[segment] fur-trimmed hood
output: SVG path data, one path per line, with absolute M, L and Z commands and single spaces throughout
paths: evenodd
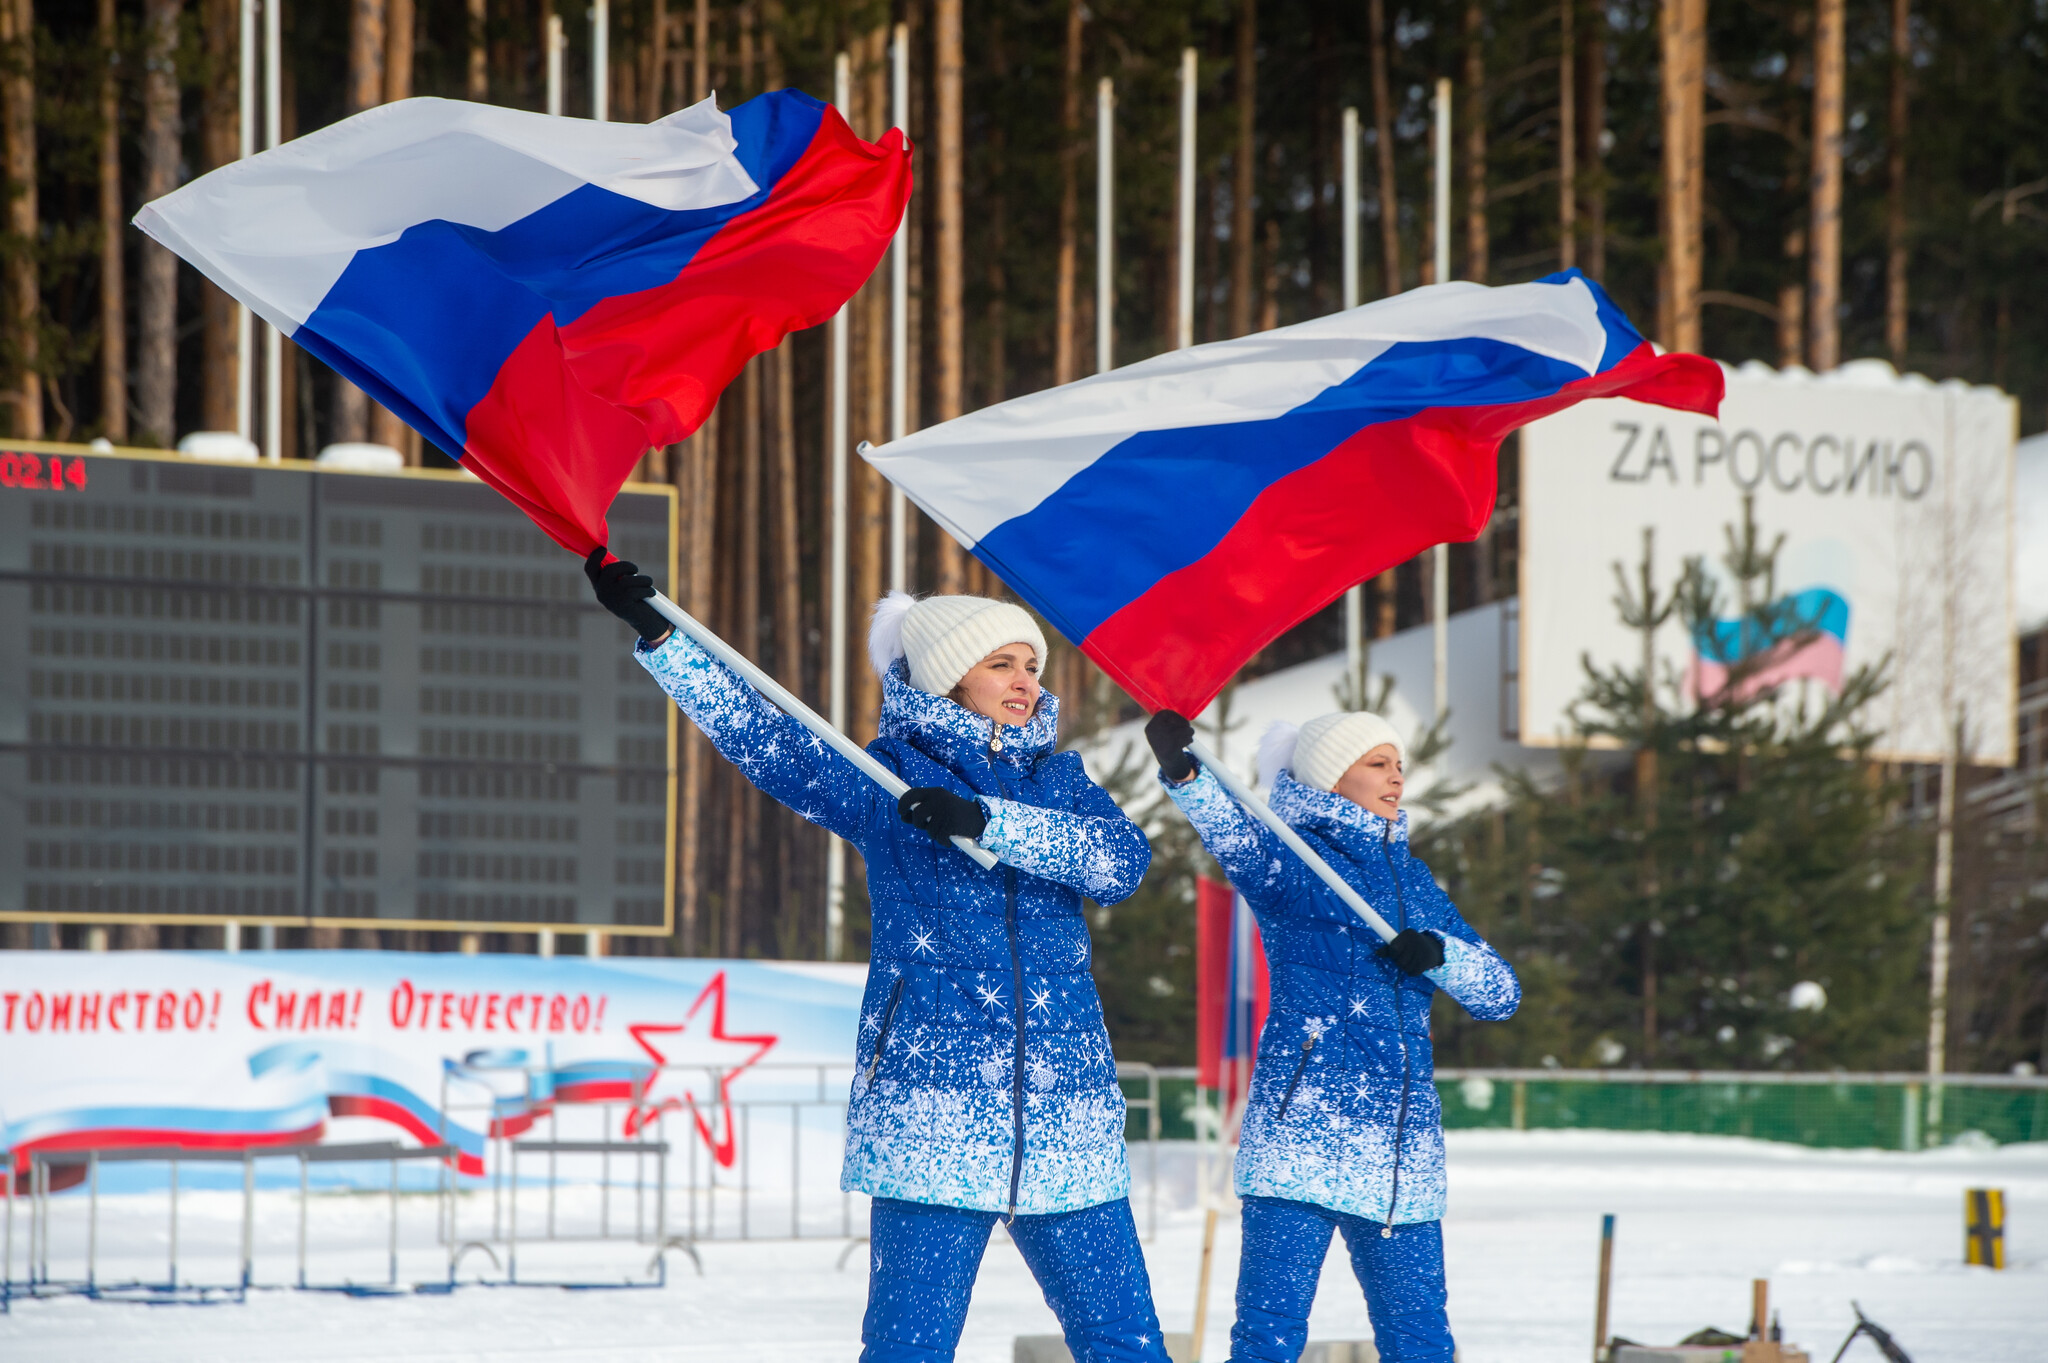
M 907 742 L 957 770 L 957 757 L 969 754 L 980 757 L 988 756 L 997 725 L 993 720 L 972 711 L 949 698 L 919 690 L 910 683 L 906 661 L 898 655 L 884 677 L 879 736 Z M 1030 722 L 1022 726 L 1001 726 L 1002 753 L 1020 760 L 1034 760 L 1051 753 L 1056 745 L 1059 701 L 1052 692 L 1042 690 L 1037 710 Z
M 1343 841 L 1342 834 L 1362 835 L 1374 840 L 1387 839 L 1404 845 L 1409 839 L 1408 811 L 1400 809 L 1392 822 L 1391 838 L 1387 832 L 1390 821 L 1367 810 L 1344 796 L 1320 790 L 1296 779 L 1291 771 L 1283 768 L 1273 778 L 1268 796 L 1268 804 L 1291 828 L 1321 832 L 1337 841 Z

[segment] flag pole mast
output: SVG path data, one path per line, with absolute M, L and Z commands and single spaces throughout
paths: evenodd
M 829 324 L 829 421 L 827 458 L 830 484 L 828 690 L 829 726 L 834 733 L 844 733 L 847 703 L 847 522 L 849 410 L 848 319 L 844 304 Z M 846 846 L 841 839 L 827 835 L 825 959 L 839 960 L 843 937 Z M 834 63 L 834 105 L 843 118 L 850 109 L 851 77 L 849 53 L 839 52 Z
M 890 251 L 891 328 L 890 333 L 890 439 L 899 440 L 908 434 L 908 381 L 907 310 L 909 212 L 899 222 Z M 903 489 L 891 485 L 889 503 L 889 583 L 893 590 L 907 590 L 907 504 Z M 909 58 L 907 24 L 897 23 L 893 29 L 891 50 L 892 82 L 892 125 L 908 136 L 909 96 Z
M 1434 253 L 1436 282 L 1443 283 L 1451 278 L 1450 249 L 1450 194 L 1452 129 L 1451 124 L 1452 82 L 1447 78 L 1438 78 L 1435 93 L 1435 154 Z M 1431 608 L 1433 632 L 1433 721 L 1441 724 L 1448 710 L 1448 546 L 1440 543 L 1431 549 Z
M 849 738 L 836 726 L 829 723 L 762 669 L 664 595 L 657 591 L 649 601 L 664 618 L 737 674 L 763 696 L 826 743 L 889 794 L 900 798 L 910 787 Z M 985 869 L 994 869 L 999 861 L 992 853 L 967 838 L 956 836 L 951 842 Z M 832 847 L 844 846 L 835 838 Z
M 563 105 L 563 59 L 566 45 L 561 16 L 550 12 L 546 22 L 545 100 L 547 113 L 551 116 L 561 116 Z
M 258 23 L 257 0 L 242 0 L 239 8 L 238 157 L 245 159 L 253 155 L 256 149 Z M 254 421 L 255 340 L 252 313 L 247 304 L 236 301 L 236 430 L 244 439 L 252 441 L 256 433 Z
M 609 0 L 594 0 L 590 12 L 592 43 L 591 57 L 592 117 L 595 122 L 608 122 L 609 16 Z
M 281 141 L 281 10 L 283 0 L 265 0 L 263 12 L 264 147 L 274 149 Z M 281 460 L 283 437 L 283 337 L 276 327 L 266 323 L 264 334 L 264 424 L 263 453 L 271 461 Z
M 1342 306 L 1346 310 L 1359 306 L 1360 282 L 1359 197 L 1359 121 L 1356 107 L 1346 107 L 1342 117 L 1341 217 L 1342 221 Z M 1350 708 L 1362 711 L 1367 706 L 1366 647 L 1364 630 L 1365 590 L 1363 584 L 1355 584 L 1345 592 L 1344 619 L 1347 675 L 1350 681 L 1351 697 Z
M 1396 934 L 1393 928 L 1255 793 L 1248 788 L 1197 739 L 1186 748 L 1239 804 L 1266 826 L 1322 880 L 1383 940 L 1391 941 Z

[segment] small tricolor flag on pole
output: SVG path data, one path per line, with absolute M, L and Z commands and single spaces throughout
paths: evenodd
M 721 112 L 710 99 L 649 125 L 599 123 L 426 97 L 384 105 L 210 173 L 141 209 L 136 224 L 518 504 L 558 543 L 582 556 L 607 540 L 606 510 L 643 453 L 691 434 L 744 363 L 792 331 L 826 320 L 870 275 L 889 244 L 911 192 L 910 150 L 896 131 L 875 146 L 858 139 L 834 110 L 799 92 L 779 90 Z
M 1494 508 L 1497 446 L 1511 429 L 1589 397 L 1622 396 L 1698 412 L 1716 412 L 1724 386 L 1719 366 L 1697 355 L 1658 355 L 1596 285 L 1574 270 L 1518 286 L 1446 283 L 1280 329 L 1178 351 L 964 416 L 867 452 L 871 462 L 1145 706 L 1197 714 L 1256 650 L 1357 583 L 1435 544 L 1476 537 Z

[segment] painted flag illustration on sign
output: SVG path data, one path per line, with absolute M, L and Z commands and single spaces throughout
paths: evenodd
M 1711 415 L 1724 391 L 1720 366 L 1700 356 L 1657 353 L 1594 283 L 1574 269 L 1515 287 L 1442 284 L 1276 330 L 1177 351 L 955 419 L 867 452 L 868 460 L 1145 706 L 1198 714 L 1245 661 L 1276 636 L 1353 586 L 1435 544 L 1475 538 L 1494 508 L 1498 443 L 1515 427 L 1588 398 L 1622 396 Z
M 826 320 L 870 275 L 890 242 L 911 192 L 910 150 L 897 131 L 869 145 L 831 108 L 797 91 L 774 91 L 722 112 L 710 98 L 649 125 L 594 122 L 423 97 L 381 106 L 210 173 L 141 209 L 135 223 L 516 503 L 554 540 L 581 556 L 608 539 L 605 512 L 643 453 L 691 434 L 744 363 L 794 330 Z

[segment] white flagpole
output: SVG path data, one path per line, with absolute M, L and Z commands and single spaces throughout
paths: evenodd
M 908 434 L 908 356 L 907 338 L 908 230 L 909 216 L 906 212 L 896 231 L 891 249 L 890 440 L 899 440 Z M 891 485 L 889 503 L 889 583 L 894 590 L 907 590 L 907 504 L 903 490 Z M 907 136 L 909 105 L 909 60 L 907 24 L 897 23 L 892 34 L 892 123 Z
M 1105 77 L 1098 82 L 1097 119 L 1097 282 L 1096 337 L 1097 372 L 1108 372 L 1113 366 L 1114 328 L 1113 237 L 1114 215 L 1114 91 L 1112 79 Z
M 598 122 L 608 122 L 608 69 L 609 7 L 608 0 L 594 0 L 590 11 L 592 38 L 591 65 L 592 99 L 592 118 Z
M 1346 107 L 1342 117 L 1341 213 L 1342 225 L 1342 306 L 1346 311 L 1359 305 L 1360 280 L 1359 187 L 1359 121 L 1356 107 Z M 1365 589 L 1361 583 L 1346 590 L 1344 612 L 1347 671 L 1352 690 L 1352 708 L 1362 710 L 1367 704 L 1365 637 L 1364 631 Z
M 550 13 L 547 17 L 545 42 L 546 48 L 546 112 L 551 116 L 561 116 L 563 105 L 563 61 L 566 42 L 560 14 Z
M 1394 929 L 1257 795 L 1248 788 L 1221 762 L 1216 759 L 1198 738 L 1187 749 L 1239 804 L 1271 830 L 1383 940 L 1391 941 L 1396 934 Z
M 847 629 L 848 525 L 847 521 L 849 412 L 848 321 L 844 305 L 829 323 L 829 427 L 828 431 L 829 503 L 828 711 L 830 729 L 839 734 L 845 730 L 847 706 Z M 846 862 L 844 841 L 830 836 L 827 848 L 826 883 L 826 960 L 839 960 L 843 939 Z M 834 105 L 843 118 L 849 113 L 851 89 L 850 55 L 843 52 L 836 54 L 834 70 Z
M 239 10 L 238 157 L 246 159 L 256 151 L 255 125 L 257 114 L 257 0 L 241 0 Z M 253 315 L 246 305 L 237 303 L 236 424 L 237 433 L 246 440 L 254 437 L 254 370 L 255 358 Z
M 281 141 L 281 11 L 283 0 L 263 0 L 264 147 L 275 148 Z M 264 424 L 263 453 L 271 461 L 281 460 L 284 422 L 282 379 L 283 375 L 282 334 L 267 323 L 264 332 Z
M 889 794 L 898 798 L 910 787 L 846 736 L 838 726 L 828 723 L 773 678 L 658 591 L 650 604 L 676 627 L 736 673 L 772 703 L 813 732 Z M 967 838 L 955 836 L 951 842 L 987 870 L 999 865 L 996 856 Z M 835 838 L 833 847 L 843 846 Z
M 1185 349 L 1193 345 L 1194 284 L 1197 52 L 1192 46 L 1183 50 L 1180 78 L 1179 182 L 1178 187 L 1179 220 L 1178 231 L 1176 348 Z
M 1450 280 L 1450 208 L 1452 85 L 1448 78 L 1439 78 L 1436 85 L 1435 110 L 1435 279 L 1440 283 Z M 1433 686 L 1434 720 L 1441 723 L 1448 710 L 1448 546 L 1440 543 L 1432 548 L 1432 558 Z

